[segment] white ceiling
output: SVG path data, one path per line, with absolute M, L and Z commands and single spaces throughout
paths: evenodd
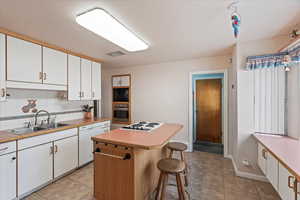
M 107 67 L 121 67 L 195 58 L 206 56 L 230 55 L 232 46 L 235 42 L 232 32 L 230 21 L 230 11 L 226 10 L 231 0 L 46 0 L 0 0 L 0 27 L 20 33 L 81 53 L 104 60 Z M 300 0 L 240 0 L 239 9 L 242 19 L 241 35 L 240 41 L 248 41 L 269 38 L 280 35 L 287 34 L 300 20 Z M 111 43 L 79 26 L 75 21 L 75 16 L 94 7 L 99 7 L 106 10 L 150 44 L 150 48 L 144 52 L 128 53 L 120 57 L 109 57 L 106 53 L 119 50 L 125 51 Z

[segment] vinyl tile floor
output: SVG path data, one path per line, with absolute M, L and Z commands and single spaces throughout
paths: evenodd
M 280 200 L 280 198 L 276 192 L 269 183 L 261 182 L 242 178 L 235 176 L 233 166 L 231 160 L 225 159 L 220 155 L 202 152 L 194 152 L 190 153 L 185 153 L 188 165 L 189 165 L 189 182 L 190 184 L 187 190 L 190 195 L 190 199 L 195 200 Z M 93 163 L 86 166 L 32 194 L 24 199 L 29 200 L 93 200 Z M 171 186 L 167 186 L 167 196 L 166 200 L 173 200 L 178 199 L 176 187 Z M 174 183 L 174 178 L 170 176 L 169 181 Z

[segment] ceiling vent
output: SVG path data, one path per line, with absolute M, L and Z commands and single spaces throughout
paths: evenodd
M 126 54 L 120 51 L 116 51 L 114 52 L 107 53 L 107 55 L 114 57 L 125 55 Z

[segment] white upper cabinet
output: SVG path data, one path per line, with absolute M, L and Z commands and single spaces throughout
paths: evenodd
M 81 63 L 80 58 L 75 56 L 69 55 L 68 56 L 68 100 L 80 100 L 81 94 L 81 68 L 80 70 Z
M 92 99 L 95 100 L 100 100 L 101 98 L 101 65 L 102 64 L 93 62 L 92 65 Z
M 43 83 L 49 84 L 62 85 L 67 85 L 67 58 L 67 54 L 59 51 L 54 50 L 49 48 L 43 47 Z
M 92 82 L 91 78 L 92 72 L 92 62 L 88 60 L 84 59 L 81 59 L 81 94 L 81 100 L 91 100 L 92 98 Z
M 5 35 L 1 34 L 0 35 L 0 101 L 2 101 L 6 100 L 6 64 L 5 66 L 6 62 L 5 45 Z
M 42 47 L 39 45 L 19 39 L 7 36 L 7 80 L 13 81 L 17 81 L 35 83 L 42 83 Z
M 124 87 L 129 87 L 130 85 L 130 77 L 128 76 L 122 76 L 121 79 L 121 85 L 119 86 Z
M 130 85 L 130 76 L 125 75 L 123 76 L 114 76 L 112 80 L 113 87 L 129 87 Z

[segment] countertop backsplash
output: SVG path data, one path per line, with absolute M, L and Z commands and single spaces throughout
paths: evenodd
M 92 101 L 69 101 L 66 99 L 62 99 L 60 93 L 57 91 L 26 90 L 23 89 L 8 89 L 8 94 L 10 95 L 5 102 L 0 102 L 0 130 L 15 128 L 24 126 L 24 123 L 27 122 L 33 118 L 32 115 L 36 114 L 31 112 L 27 113 L 24 113 L 21 108 L 28 104 L 28 99 L 37 99 L 36 106 L 37 110 L 46 110 L 51 113 L 56 113 L 56 121 L 60 121 L 76 119 L 84 117 L 81 111 L 81 105 L 86 104 L 92 104 Z

